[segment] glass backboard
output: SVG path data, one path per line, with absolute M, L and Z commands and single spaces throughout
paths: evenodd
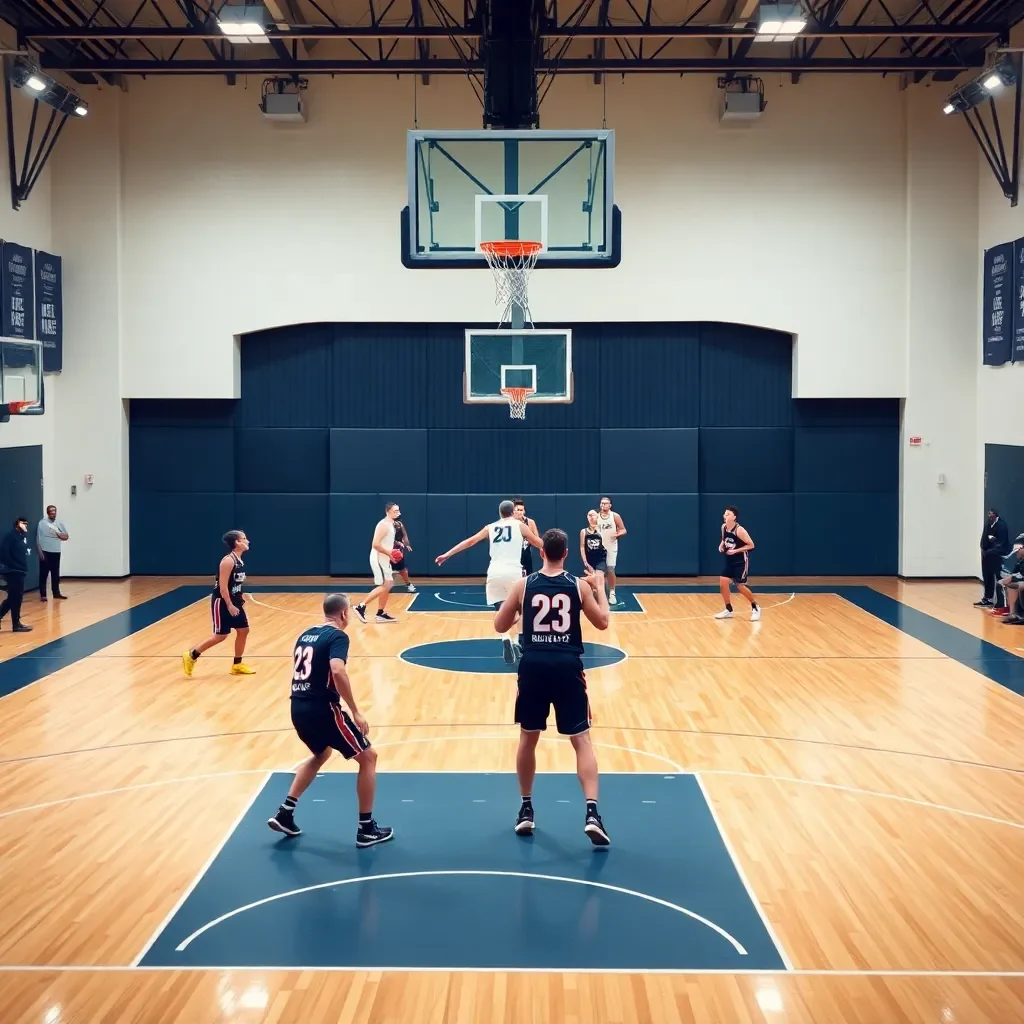
M 531 389 L 529 403 L 572 403 L 572 337 L 569 328 L 517 329 L 494 329 L 466 329 L 465 341 L 464 401 L 469 403 L 507 404 L 507 399 L 502 393 L 502 388 L 521 387 Z
M 21 414 L 42 414 L 44 407 L 42 360 L 42 346 L 39 342 L 16 339 L 0 339 L 0 405 L 6 405 L 12 402 L 29 402 L 33 404 Z

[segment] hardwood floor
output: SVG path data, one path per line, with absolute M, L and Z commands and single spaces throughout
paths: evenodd
M 762 622 L 712 620 L 718 598 L 706 593 L 643 593 L 644 614 L 614 616 L 610 630 L 585 636 L 627 652 L 626 661 L 588 673 L 596 747 L 603 772 L 696 772 L 732 851 L 794 971 L 778 973 L 670 974 L 132 969 L 132 965 L 272 771 L 287 771 L 306 754 L 290 726 L 287 694 L 293 638 L 319 616 L 320 593 L 256 593 L 250 608 L 252 677 L 230 676 L 230 641 L 201 659 L 191 680 L 181 672 L 180 651 L 208 631 L 208 605 L 201 599 L 0 699 L 0 857 L 5 907 L 0 915 L 0 983 L 5 1021 L 274 1022 L 739 1022 L 1000 1022 L 1024 1017 L 1024 700 L 980 673 L 837 596 L 797 592 L 765 596 Z M 392 602 L 402 621 L 392 628 L 353 623 L 350 674 L 372 728 L 381 771 L 512 771 L 516 746 L 511 675 L 419 667 L 397 656 L 415 644 L 494 636 L 487 613 L 406 613 L 408 596 Z M 25 619 L 39 627 L 20 651 L 0 632 L 0 658 L 31 654 L 48 642 L 194 580 L 149 580 L 68 584 L 69 601 Z M 1014 652 L 1011 630 L 970 606 L 978 588 L 970 584 L 848 580 L 836 583 L 871 586 L 934 618 Z M 571 748 L 552 734 L 539 747 L 539 771 L 574 772 Z M 324 770 L 349 773 L 350 766 L 335 758 Z

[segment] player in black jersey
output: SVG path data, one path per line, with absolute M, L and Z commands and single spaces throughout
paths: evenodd
M 272 830 L 296 837 L 302 833 L 294 819 L 294 811 L 300 797 L 314 780 L 334 749 L 360 766 L 355 784 L 360 812 L 355 845 L 361 849 L 393 839 L 393 829 L 376 825 L 372 813 L 376 784 L 376 754 L 368 739 L 369 725 L 358 709 L 347 672 L 349 637 L 344 631 L 350 616 L 350 601 L 343 593 L 326 596 L 323 605 L 325 622 L 305 629 L 294 644 L 291 689 L 291 719 L 297 734 L 313 755 L 299 767 L 286 798 L 268 824 Z M 340 707 L 343 701 L 349 710 Z
M 532 835 L 535 826 L 531 792 L 536 772 L 536 748 L 553 704 L 558 732 L 569 737 L 576 752 L 577 770 L 586 803 L 584 830 L 595 846 L 608 846 L 611 841 L 598 812 L 598 764 L 590 737 L 590 709 L 582 660 L 581 612 L 597 629 L 606 630 L 610 618 L 602 571 L 596 571 L 583 582 L 563 569 L 568 547 L 566 533 L 555 528 L 543 534 L 543 565 L 540 571 L 514 583 L 493 622 L 498 633 L 507 631 L 522 611 L 522 655 L 519 665 L 515 720 L 521 730 L 516 764 L 522 802 L 514 828 L 518 835 Z
M 186 676 L 192 676 L 196 662 L 202 653 L 225 640 L 231 631 L 235 631 L 234 657 L 230 674 L 243 675 L 255 674 L 255 669 L 243 662 L 243 658 L 249 629 L 249 625 L 244 608 L 243 584 L 247 576 L 242 558 L 250 546 L 246 535 L 243 531 L 233 530 L 224 535 L 223 541 L 230 552 L 221 559 L 211 595 L 211 613 L 213 625 L 213 634 L 197 646 L 185 651 L 182 656 L 183 665 Z
M 395 520 L 394 524 L 395 530 L 395 546 L 394 551 L 400 551 L 402 556 L 397 562 L 392 558 L 391 565 L 392 571 L 398 574 L 407 588 L 407 593 L 417 593 L 417 588 L 411 583 L 405 557 L 406 552 L 412 552 L 412 548 L 408 533 L 401 520 Z
M 725 608 L 714 617 L 718 619 L 725 619 L 734 616 L 730 595 L 730 587 L 735 583 L 737 590 L 751 603 L 751 621 L 758 621 L 761 616 L 761 610 L 747 584 L 749 571 L 749 561 L 748 554 L 755 546 L 748 532 L 738 524 L 738 509 L 731 506 L 725 509 L 721 531 L 721 539 L 719 550 L 724 556 L 725 561 L 720 579 L 720 591 Z
M 524 498 L 517 496 L 513 496 L 514 517 L 522 522 L 526 523 L 535 534 L 539 534 L 535 521 L 527 516 Z M 525 576 L 533 572 L 532 546 L 529 541 L 524 539 L 521 557 L 521 565 Z
M 580 550 L 585 572 L 588 576 L 595 570 L 606 572 L 607 551 L 603 543 L 602 532 L 598 526 L 598 514 L 596 510 L 591 510 L 587 513 L 588 521 L 588 526 L 580 531 Z

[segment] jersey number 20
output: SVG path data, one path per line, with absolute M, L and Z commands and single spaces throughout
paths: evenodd
M 305 646 L 296 648 L 294 652 L 294 666 L 293 679 L 302 680 L 308 679 L 311 673 L 313 653 L 313 646 Z
M 571 605 L 569 594 L 557 594 L 552 597 L 542 593 L 537 593 L 532 600 L 532 606 L 534 610 L 533 627 L 534 632 L 553 632 L 566 633 L 571 627 L 570 611 Z M 545 620 L 553 610 L 558 614 L 559 620 L 549 623 Z
M 507 542 L 512 540 L 512 532 L 510 524 L 505 526 L 496 526 L 494 529 L 493 542 Z

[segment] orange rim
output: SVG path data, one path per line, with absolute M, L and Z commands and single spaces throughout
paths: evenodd
M 535 241 L 504 240 L 500 241 L 487 241 L 479 243 L 481 250 L 486 254 L 503 257 L 515 257 L 532 256 L 540 253 L 543 248 L 543 243 Z

